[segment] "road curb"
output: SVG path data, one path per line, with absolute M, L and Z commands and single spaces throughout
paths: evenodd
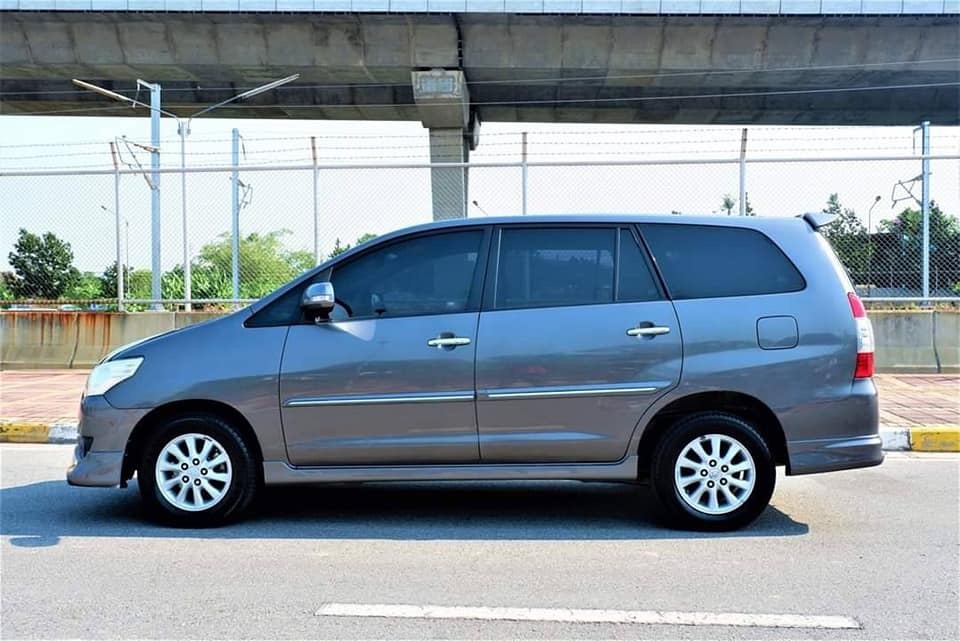
M 0 419 L 0 442 L 17 443 L 38 443 L 63 444 L 76 443 L 78 434 L 77 429 L 77 423 L 63 422 L 23 421 L 8 421 Z
M 880 433 L 884 451 L 956 452 L 960 452 L 960 426 L 952 425 L 927 425 L 923 426 L 881 426 Z M 77 439 L 77 422 L 10 421 L 0 419 L 0 442 L 27 443 L 75 443 Z

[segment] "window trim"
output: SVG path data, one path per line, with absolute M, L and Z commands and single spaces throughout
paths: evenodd
M 809 285 L 803 272 L 777 242 L 766 233 L 761 230 L 746 226 L 691 223 L 655 222 L 643 222 L 634 224 L 636 231 L 650 259 L 653 263 L 668 300 L 675 301 L 722 299 L 794 294 L 805 291 Z M 780 253 L 785 260 L 798 274 L 802 283 L 802 287 L 792 290 L 751 294 L 736 294 L 692 297 L 677 297 L 670 291 L 669 286 L 654 253 L 643 232 L 645 226 L 668 226 L 702 228 L 713 228 L 741 230 L 758 234 Z
M 486 272 L 488 276 L 483 294 L 481 311 L 486 312 L 498 311 L 502 312 L 535 309 L 541 309 L 647 303 L 660 302 L 669 299 L 659 274 L 652 262 L 652 258 L 647 247 L 639 238 L 634 224 L 614 221 L 598 221 L 586 223 L 569 222 L 547 223 L 540 222 L 532 223 L 517 222 L 496 225 L 492 232 Z M 503 232 L 507 230 L 522 230 L 526 231 L 543 230 L 581 230 L 594 229 L 608 230 L 614 234 L 614 283 L 613 300 L 609 302 L 588 302 L 564 304 L 528 305 L 513 307 L 496 307 L 496 297 L 499 281 L 501 245 Z M 648 301 L 637 301 L 619 300 L 620 242 L 620 235 L 623 230 L 629 231 L 634 237 L 658 288 L 659 299 Z
M 657 266 L 650 250 L 635 224 L 626 224 L 619 227 L 617 237 L 617 251 L 616 264 L 618 276 L 615 293 L 615 302 L 630 303 L 655 302 L 657 301 L 635 301 L 621 300 L 619 296 L 619 272 L 621 260 L 620 247 L 621 232 L 626 231 L 631 234 L 644 260 L 646 266 L 658 291 L 660 301 L 671 300 L 669 292 Z

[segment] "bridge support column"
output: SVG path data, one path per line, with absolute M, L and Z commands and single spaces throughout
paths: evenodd
M 467 167 L 431 168 L 433 220 L 441 220 L 467 217 L 468 171 Z M 469 148 L 466 142 L 464 129 L 448 129 L 432 128 L 429 133 L 430 149 L 430 158 L 432 163 L 466 163 L 469 158 Z
M 433 69 L 412 72 L 413 92 L 423 126 L 429 129 L 430 157 L 432 163 L 468 163 L 470 150 L 475 148 L 479 124 L 470 114 L 469 94 L 463 71 L 458 69 Z M 464 167 L 431 168 L 433 220 L 441 220 L 467 217 L 468 169 Z

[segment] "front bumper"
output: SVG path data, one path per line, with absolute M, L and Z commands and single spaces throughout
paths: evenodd
M 144 409 L 123 410 L 114 407 L 102 396 L 91 396 L 82 398 L 78 431 L 78 443 L 74 451 L 74 460 L 67 472 L 67 480 L 70 485 L 79 486 L 108 487 L 120 485 L 123 481 L 122 474 L 124 454 L 132 430 L 148 411 Z
M 74 453 L 74 462 L 67 470 L 67 482 L 74 486 L 103 487 L 111 487 L 120 485 L 122 477 L 123 452 L 91 452 L 83 453 L 83 442 L 77 444 Z

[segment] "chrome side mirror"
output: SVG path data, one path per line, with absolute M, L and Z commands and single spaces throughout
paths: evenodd
M 310 284 L 304 292 L 300 304 L 301 308 L 307 311 L 318 313 L 327 313 L 334 309 L 335 303 L 335 296 L 333 284 L 329 282 L 323 282 Z

